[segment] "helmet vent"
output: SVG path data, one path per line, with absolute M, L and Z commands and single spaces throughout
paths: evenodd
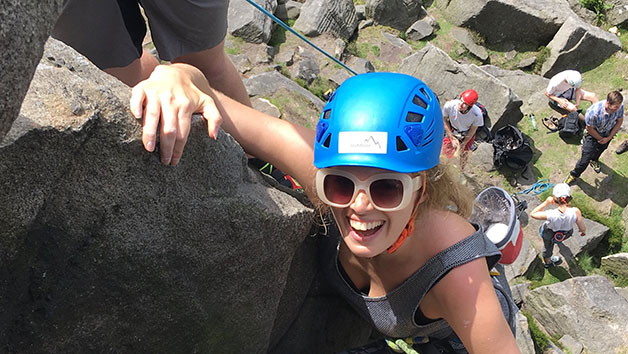
M 402 137 L 397 136 L 396 139 L 396 147 L 397 151 L 404 151 L 408 150 L 408 148 L 406 144 L 405 144 L 401 138 Z
M 428 108 L 427 107 L 427 104 L 424 99 L 423 99 L 417 95 L 415 95 L 412 101 L 415 105 L 422 107 L 424 109 Z M 420 89 L 425 96 L 428 96 L 422 88 Z
M 421 114 L 416 113 L 412 112 L 408 112 L 406 119 L 407 122 L 414 122 L 419 123 L 423 121 L 423 117 L 425 117 Z
M 327 148 L 331 147 L 330 146 L 331 138 L 332 134 L 329 134 L 325 140 L 322 145 Z
M 325 111 L 324 111 L 323 115 L 323 119 L 329 119 L 331 114 L 331 110 L 327 110 Z

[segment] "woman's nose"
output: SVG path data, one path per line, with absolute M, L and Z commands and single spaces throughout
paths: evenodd
M 362 210 L 366 210 L 373 207 L 365 191 L 363 190 L 359 190 L 354 200 L 350 206 L 353 209 L 357 211 Z

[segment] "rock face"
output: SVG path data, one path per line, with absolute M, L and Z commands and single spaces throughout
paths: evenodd
M 620 254 L 615 254 L 603 257 L 601 261 L 602 267 L 606 270 L 615 274 L 628 278 L 628 253 L 618 253 Z
M 293 325 L 316 273 L 315 243 L 304 241 L 310 233 L 313 211 L 283 192 L 268 186 L 257 172 L 250 170 L 240 146 L 222 130 L 216 142 L 207 137 L 204 120 L 195 121 L 181 164 L 175 167 L 161 166 L 156 153 L 147 153 L 142 148 L 139 123 L 127 111 L 129 88 L 95 68 L 74 51 L 51 39 L 28 92 L 21 114 L 0 146 L 0 258 L 0 337 L 9 353 L 80 353 L 84 352 L 209 353 L 219 348 L 224 352 L 264 352 L 280 344 L 287 329 L 297 338 L 310 338 L 312 334 L 300 332 L 300 327 Z M 347 343 L 336 327 L 339 343 L 318 338 L 320 352 L 338 351 Z M 342 310 L 336 309 L 327 320 L 343 322 L 334 316 Z M 355 322 L 355 315 L 349 314 L 344 321 Z M 335 308 L 319 300 L 320 307 Z M 327 327 L 309 322 L 310 326 Z
M 466 29 L 460 28 L 453 28 L 452 33 L 453 37 L 467 49 L 470 53 L 484 63 L 488 59 L 489 55 L 487 49 L 479 45 L 474 42 L 470 33 Z
M 512 264 L 504 266 L 506 278 L 510 282 L 519 277 L 526 276 L 531 276 L 537 267 L 542 267 L 542 262 L 539 257 L 539 253 L 533 248 L 528 240 L 524 238 L 521 250 L 519 255 Z
M 547 98 L 544 92 L 550 80 L 539 75 L 529 74 L 519 70 L 507 70 L 491 65 L 483 65 L 481 68 L 501 81 L 513 90 L 517 96 L 523 98 L 523 104 L 521 108 L 522 112 L 527 113 L 533 112 L 534 113 L 547 109 Z
M 231 0 L 229 5 L 228 16 L 228 31 L 234 36 L 239 37 L 251 43 L 268 43 L 271 37 L 272 19 L 260 11 L 244 0 Z M 271 13 L 275 12 L 277 5 L 277 0 L 258 0 L 255 2 Z
M 621 43 L 616 36 L 599 28 L 586 23 L 580 19 L 574 18 L 569 18 L 561 27 L 547 47 L 552 51 L 549 57 L 544 63 L 541 71 L 543 76 L 550 78 L 554 75 L 566 69 L 572 69 L 581 71 L 585 71 L 599 65 L 614 53 L 621 49 Z
M 487 45 L 506 43 L 512 44 L 517 48 L 527 46 L 536 47 L 547 44 L 565 21 L 570 17 L 575 15 L 566 0 L 544 0 L 528 1 L 506 0 L 452 0 L 438 3 L 448 20 L 458 26 L 466 27 L 480 34 L 486 41 Z
M 515 337 L 516 339 L 517 345 L 521 352 L 521 354 L 535 354 L 534 343 L 531 336 L 531 332 L 530 332 L 527 318 L 519 311 L 516 315 L 516 321 L 517 319 L 516 328 L 516 333 Z
M 501 127 L 510 124 L 515 125 L 523 116 L 520 110 L 522 101 L 514 92 L 500 81 L 477 66 L 472 64 L 460 64 L 451 59 L 447 54 L 440 49 L 428 43 L 424 48 L 404 59 L 399 72 L 412 75 L 424 81 L 439 97 L 442 103 L 459 96 L 461 92 L 469 88 L 473 88 L 479 93 L 479 101 L 484 103 L 491 120 L 491 131 L 494 132 Z
M 597 354 L 619 352 L 628 346 L 628 321 L 628 301 L 617 293 L 610 282 L 606 278 L 598 276 L 588 276 L 569 279 L 552 285 L 540 287 L 531 291 L 527 297 L 525 307 L 551 336 L 560 338 L 565 335 L 569 335 L 579 343 L 583 343 L 588 353 Z
M 608 23 L 617 26 L 625 26 L 628 22 L 628 1 L 624 0 L 608 0 L 607 3 L 613 6 L 607 13 L 607 19 Z
M 308 36 L 317 36 L 323 33 L 329 33 L 337 37 L 347 40 L 352 36 L 356 29 L 358 24 L 358 19 L 354 4 L 351 0 L 326 1 L 324 0 L 309 0 L 302 6 L 300 14 L 294 25 L 294 29 Z
M 63 0 L 46 0 L 29 3 L 25 3 L 14 0 L 0 0 L 0 17 L 2 21 L 0 28 L 0 73 L 1 78 L 0 83 L 0 142 L 10 129 L 19 112 L 21 103 L 28 89 L 30 80 L 34 74 L 38 62 L 43 52 L 43 44 L 50 33 L 54 24 L 62 9 Z
M 379 24 L 392 27 L 401 31 L 405 31 L 409 27 L 416 21 L 417 21 L 422 13 L 422 0 L 367 0 L 365 9 L 367 18 L 372 18 Z

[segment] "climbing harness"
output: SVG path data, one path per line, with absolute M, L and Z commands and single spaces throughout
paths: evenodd
M 312 47 L 332 60 L 336 63 L 340 65 L 347 70 L 353 75 L 357 75 L 357 73 L 346 65 L 322 49 L 314 44 L 310 41 L 287 25 L 282 21 L 278 18 L 269 12 L 263 7 L 258 4 L 252 0 L 245 0 L 250 4 L 262 12 L 269 17 L 278 24 L 304 41 Z

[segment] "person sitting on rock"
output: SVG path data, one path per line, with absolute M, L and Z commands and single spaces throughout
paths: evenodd
M 585 90 L 581 88 L 582 81 L 582 77 L 581 73 L 575 70 L 565 70 L 555 75 L 551 78 L 545 91 L 545 94 L 549 99 L 548 105 L 563 116 L 571 112 L 577 111 L 580 103 L 583 100 L 593 103 L 599 102 L 596 94 Z M 584 116 L 580 113 L 579 118 L 584 121 Z
M 577 207 L 570 207 L 569 203 L 572 199 L 570 193 L 570 186 L 565 183 L 559 183 L 553 189 L 553 195 L 549 197 L 542 203 L 531 211 L 530 217 L 539 220 L 547 220 L 541 227 L 539 231 L 543 241 L 543 247 L 542 254 L 545 268 L 558 265 L 562 263 L 562 259 L 558 256 L 552 256 L 554 245 L 568 239 L 573 233 L 574 222 L 577 225 L 581 236 L 585 236 L 586 229 L 581 212 Z M 557 205 L 557 209 L 543 210 L 550 205 Z
M 468 190 L 451 170 L 440 164 L 439 159 L 444 131 L 442 114 L 437 97 L 429 87 L 415 77 L 393 73 L 366 73 L 349 78 L 334 92 L 323 109 L 315 130 L 267 115 L 240 104 L 211 89 L 201 73 L 192 66 L 177 64 L 156 69 L 155 74 L 134 88 L 131 100 L 131 112 L 138 118 L 143 118 L 152 131 L 144 130 L 143 140 L 148 151 L 153 151 L 158 124 L 181 128 L 185 131 L 168 137 L 186 139 L 190 124 L 190 114 L 159 114 L 161 110 L 179 110 L 178 104 L 190 108 L 189 112 L 200 112 L 207 119 L 210 136 L 215 138 L 220 126 L 237 140 L 245 151 L 272 163 L 298 180 L 309 198 L 330 220 L 320 238 L 320 262 L 325 278 L 361 315 L 390 340 L 376 342 L 375 346 L 386 346 L 404 339 L 422 337 L 430 343 L 440 343 L 461 352 L 489 353 L 498 348 L 500 353 L 520 353 L 513 335 L 516 306 L 505 289 L 498 289 L 502 282 L 494 283 L 489 271 L 502 255 L 480 228 L 467 222 L 473 199 Z M 162 91 L 178 93 L 173 105 L 160 100 Z M 260 140 L 259 136 L 274 136 Z
M 455 156 L 460 156 L 460 162 L 461 168 L 464 168 L 465 163 L 472 146 L 475 140 L 475 134 L 478 128 L 484 126 L 484 120 L 482 110 L 475 105 L 478 100 L 478 93 L 472 89 L 468 89 L 461 94 L 459 99 L 450 100 L 445 103 L 442 112 L 444 121 L 445 133 L 443 140 L 443 153 L 446 157 L 451 158 Z

